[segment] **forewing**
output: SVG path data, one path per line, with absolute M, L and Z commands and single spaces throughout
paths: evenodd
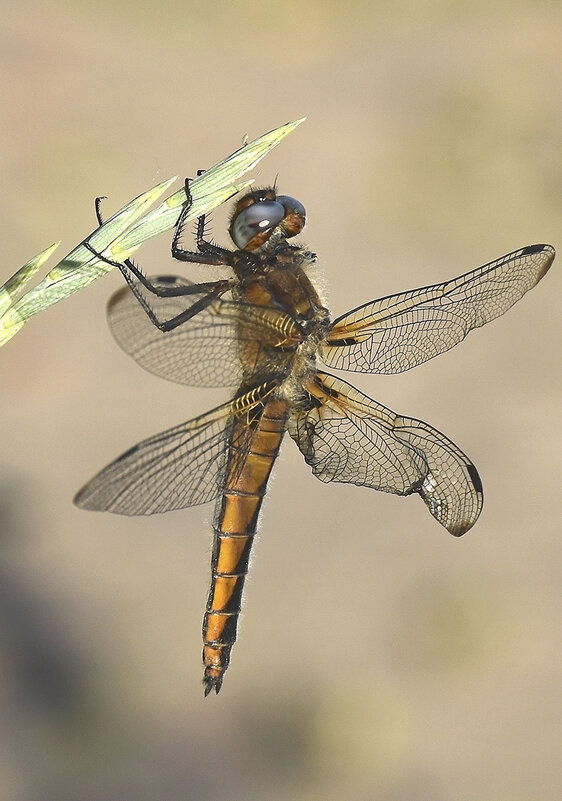
M 312 399 L 312 408 L 305 412 L 292 412 L 288 430 L 302 452 L 314 475 L 324 482 L 335 481 L 360 485 L 400 495 L 419 493 L 433 515 L 452 535 L 459 536 L 472 527 L 480 513 L 483 501 L 482 488 L 476 468 L 464 453 L 442 434 L 424 422 L 396 414 L 365 395 L 349 384 L 325 373 L 317 373 L 316 377 L 305 385 Z
M 220 494 L 229 452 L 231 432 L 235 421 L 251 418 L 253 410 L 262 406 L 262 393 L 259 389 L 243 395 L 201 416 L 145 440 L 132 448 L 98 473 L 75 497 L 75 504 L 81 508 L 130 515 L 148 515 L 201 504 L 213 500 Z
M 256 344 L 282 345 L 301 335 L 293 319 L 275 310 L 244 303 L 215 299 L 204 309 L 169 332 L 163 332 L 152 323 L 129 288 L 125 286 L 112 296 L 108 305 L 108 323 L 118 345 L 145 369 L 163 378 L 185 385 L 207 387 L 232 386 L 239 384 L 243 371 L 241 355 L 252 358 L 256 364 L 261 360 Z M 208 292 L 172 297 L 145 296 L 160 322 L 170 320 L 186 310 L 208 294 Z M 155 286 L 168 288 L 191 285 L 187 279 L 176 276 L 161 276 L 150 279 Z M 245 375 L 252 373 L 254 364 L 244 364 Z M 243 347 L 249 341 L 254 347 Z
M 388 374 L 399 373 L 414 367 L 455 346 L 473 329 L 481 326 L 503 314 L 543 277 L 552 263 L 555 253 L 551 246 L 542 244 L 522 248 L 450 281 L 383 298 L 361 306 L 336 320 L 319 350 L 320 357 L 329 366 L 343 370 Z

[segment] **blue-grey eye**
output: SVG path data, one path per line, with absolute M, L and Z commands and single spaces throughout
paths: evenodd
M 280 202 L 267 200 L 255 203 L 241 210 L 232 221 L 230 232 L 233 240 L 238 248 L 243 249 L 258 234 L 272 230 L 282 221 L 286 214 L 286 208 Z
M 277 202 L 283 205 L 285 209 L 287 214 L 292 212 L 306 220 L 306 211 L 302 203 L 294 198 L 289 196 L 279 195 L 277 198 Z

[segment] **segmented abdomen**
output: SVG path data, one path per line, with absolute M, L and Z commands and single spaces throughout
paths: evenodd
M 241 446 L 248 438 L 248 422 L 238 419 L 234 424 L 231 438 L 230 453 L 224 489 L 215 511 L 211 585 L 203 625 L 203 651 L 205 696 L 213 689 L 218 693 L 230 660 L 230 652 L 235 641 L 243 588 L 258 517 L 268 480 L 286 428 L 288 409 L 286 401 L 275 399 L 265 403 L 248 445 Z

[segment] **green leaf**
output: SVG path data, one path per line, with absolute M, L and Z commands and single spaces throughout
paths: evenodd
M 53 244 L 31 259 L 12 276 L 0 289 L 0 316 L 6 311 L 15 300 L 18 295 L 29 282 L 57 248 L 61 242 Z
M 101 260 L 86 247 L 84 242 L 88 242 L 96 251 L 107 258 L 122 261 L 131 255 L 146 241 L 174 227 L 187 198 L 184 186 L 165 200 L 156 209 L 147 212 L 148 207 L 158 200 L 176 179 L 172 177 L 136 197 L 94 231 L 55 266 L 38 285 L 16 299 L 54 250 L 56 245 L 47 248 L 18 270 L 0 289 L 0 347 L 13 337 L 32 316 L 85 287 L 111 270 L 112 266 Z M 304 118 L 270 131 L 252 142 L 244 145 L 225 159 L 190 182 L 192 203 L 186 221 L 207 213 L 249 186 L 251 182 L 239 184 L 233 183 L 250 170 L 302 122 Z

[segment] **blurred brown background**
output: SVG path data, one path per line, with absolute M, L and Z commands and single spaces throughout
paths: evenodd
M 211 506 L 143 520 L 75 510 L 72 495 L 100 467 L 141 438 L 189 418 L 226 398 L 224 392 L 177 387 L 141 371 L 113 342 L 105 323 L 104 304 L 121 279 L 116 273 L 31 321 L 0 353 L 2 441 L 0 465 L 0 797 L 14 801 L 340 801 L 533 801 L 559 798 L 562 790 L 557 759 L 560 712 L 560 383 L 559 352 L 560 262 L 517 307 L 446 355 L 399 377 L 351 376 L 360 388 L 391 408 L 433 423 L 469 453 L 481 472 L 487 497 L 482 518 L 466 537 L 457 541 L 439 528 L 420 501 L 315 481 L 290 439 L 285 443 L 267 499 L 247 590 L 239 642 L 221 696 L 202 699 L 199 629 L 208 587 Z M 107 194 L 106 215 L 157 181 L 212 165 L 250 138 L 306 114 L 309 119 L 260 165 L 255 177 L 301 199 L 310 215 L 305 240 L 322 260 L 335 316 L 372 298 L 452 277 L 524 244 L 561 241 L 561 6 L 552 2 L 261 2 L 39 2 L 3 3 L 1 30 L 2 281 L 47 244 L 62 238 L 61 257 L 94 227 L 93 197 Z M 150 273 L 174 270 L 166 236 L 142 249 L 138 260 Z M 213 235 L 225 244 L 223 210 L 214 217 Z

